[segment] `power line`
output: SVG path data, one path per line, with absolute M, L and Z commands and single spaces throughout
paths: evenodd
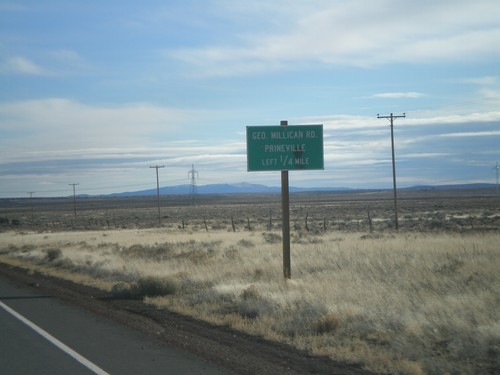
M 398 219 L 397 193 L 396 179 L 395 158 L 394 138 L 393 127 L 393 123 L 395 118 L 404 118 L 406 117 L 405 113 L 397 116 L 392 114 L 391 112 L 389 116 L 381 116 L 377 113 L 377 118 L 384 118 L 389 119 L 390 123 L 391 135 L 392 159 L 393 181 L 394 206 L 395 216 L 395 227 L 397 231 L 399 230 Z
M 161 222 L 160 203 L 160 199 L 159 182 L 159 178 L 158 169 L 160 168 L 164 168 L 164 165 L 158 166 L 160 165 L 156 165 L 154 166 L 150 166 L 150 168 L 155 168 L 156 170 L 157 189 L 157 198 L 158 214 L 158 218 L 160 224 Z

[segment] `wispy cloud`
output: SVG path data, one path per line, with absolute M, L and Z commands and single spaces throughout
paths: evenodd
M 498 77 L 496 76 L 483 76 L 481 77 L 477 77 L 467 78 L 460 80 L 459 79 L 459 83 L 463 83 L 477 85 L 485 86 L 488 85 L 493 85 L 498 83 Z
M 372 98 L 394 99 L 405 98 L 409 98 L 413 99 L 420 98 L 425 96 L 425 94 L 417 92 L 392 92 L 390 93 L 381 93 L 370 96 Z
M 28 151 L 27 145 L 35 146 L 37 151 L 42 152 L 66 153 L 71 150 L 117 149 L 129 148 L 133 150 L 146 146 L 153 147 L 162 143 L 163 134 L 169 134 L 171 140 L 182 131 L 187 136 L 185 124 L 199 122 L 200 118 L 207 115 L 207 111 L 184 110 L 141 103 L 134 103 L 117 106 L 89 105 L 76 101 L 60 98 L 0 103 L 0 128 L 2 132 L 0 159 L 8 158 L 10 154 L 19 156 L 28 154 L 19 152 L 23 150 Z
M 290 7 L 286 18 L 276 17 L 273 26 L 241 35 L 234 45 L 209 44 L 196 48 L 181 48 L 169 51 L 171 56 L 195 66 L 202 67 L 205 74 L 218 75 L 240 75 L 286 68 L 291 69 L 307 64 L 370 66 L 399 62 L 408 63 L 423 62 L 423 63 L 448 61 L 457 59 L 474 60 L 485 58 L 497 58 L 500 54 L 500 29 L 496 25 L 500 4 L 495 1 L 485 0 L 472 3 L 428 2 L 424 4 L 411 4 L 389 0 L 382 2 L 353 1 L 341 4 L 311 2 L 311 6 Z M 411 17 L 401 17 L 401 14 L 411 14 Z M 228 8 L 234 12 L 242 9 Z M 391 46 L 389 53 L 386 46 Z
M 444 137 L 485 137 L 496 136 L 500 136 L 500 130 L 496 131 L 495 130 L 491 131 L 486 131 L 466 132 L 450 133 L 442 134 L 439 136 Z
M 16 57 L 11 57 L 0 63 L 0 74 L 19 74 L 24 75 L 47 76 L 51 76 L 55 75 L 54 73 L 33 62 L 26 58 L 19 56 L 14 56 Z

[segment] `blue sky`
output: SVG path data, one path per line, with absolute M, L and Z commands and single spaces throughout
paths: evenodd
M 199 174 L 198 184 L 249 182 L 279 186 L 280 172 L 246 172 L 246 125 L 279 125 L 280 120 L 288 120 L 290 125 L 324 124 L 325 170 L 290 172 L 290 185 L 308 187 L 392 188 L 390 131 L 389 122 L 376 116 L 406 113 L 407 118 L 398 118 L 394 125 L 398 186 L 486 182 L 495 183 L 495 163 L 500 160 L 500 3 L 496 0 L 395 1 L 290 0 L 74 1 L 0 1 L 0 197 L 21 196 L 57 196 L 73 194 L 70 183 L 78 183 L 78 193 L 98 194 L 156 187 L 156 177 L 151 165 L 161 164 L 160 179 L 161 186 L 189 183 L 188 173 L 193 163 Z

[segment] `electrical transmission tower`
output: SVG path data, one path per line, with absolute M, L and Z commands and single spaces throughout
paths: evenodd
M 196 178 L 200 176 L 199 175 L 198 173 L 194 168 L 194 164 L 192 164 L 192 168 L 188 173 L 188 178 L 191 178 L 190 190 L 191 204 L 194 205 L 196 204 L 197 190 L 197 185 Z
M 159 182 L 159 178 L 158 169 L 160 168 L 164 168 L 164 165 L 156 165 L 154 166 L 150 166 L 150 168 L 155 168 L 156 170 L 157 189 L 157 200 L 158 216 L 158 220 L 160 224 L 161 222 L 160 203 L 160 199 Z
M 389 119 L 390 123 L 391 133 L 392 158 L 393 180 L 394 207 L 395 215 L 395 227 L 397 231 L 399 230 L 398 219 L 397 193 L 396 180 L 395 157 L 394 138 L 393 127 L 393 123 L 395 118 L 405 118 L 406 116 L 404 112 L 403 115 L 396 116 L 392 113 L 388 116 L 383 116 L 377 115 L 377 118 L 384 118 Z

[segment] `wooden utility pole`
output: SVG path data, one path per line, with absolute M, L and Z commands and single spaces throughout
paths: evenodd
M 390 123 L 391 133 L 392 158 L 393 181 L 394 206 L 395 216 L 395 227 L 397 231 L 399 230 L 398 219 L 397 193 L 396 180 L 395 157 L 394 137 L 393 130 L 393 122 L 395 118 L 405 118 L 406 116 L 404 112 L 403 115 L 396 116 L 392 113 L 388 116 L 383 116 L 377 115 L 377 118 L 384 118 L 389 119 Z
M 499 172 L 500 168 L 499 163 L 497 160 L 496 165 L 493 169 L 497 170 L 496 171 L 496 188 L 497 196 L 500 196 L 499 179 Z
M 289 203 L 289 170 L 281 170 L 281 184 L 282 206 L 282 224 L 283 258 L 283 270 L 285 279 L 291 279 L 291 266 L 290 243 L 290 226 Z M 280 122 L 280 126 L 288 126 L 288 121 L 284 120 Z
M 32 201 L 33 195 L 36 192 L 31 191 L 27 193 L 30 195 L 30 202 L 31 218 L 32 223 L 34 219 L 34 210 Z
M 150 168 L 155 168 L 156 170 L 157 189 L 157 200 L 158 216 L 158 220 L 160 224 L 161 222 L 160 203 L 160 199 L 159 182 L 159 176 L 158 169 L 160 168 L 164 168 L 164 165 L 158 166 L 160 165 L 156 165 L 154 166 L 150 166 Z
M 74 212 L 75 224 L 76 222 L 77 213 L 76 208 L 76 189 L 75 187 L 80 184 L 78 183 L 73 183 L 68 185 L 73 187 L 73 206 Z

